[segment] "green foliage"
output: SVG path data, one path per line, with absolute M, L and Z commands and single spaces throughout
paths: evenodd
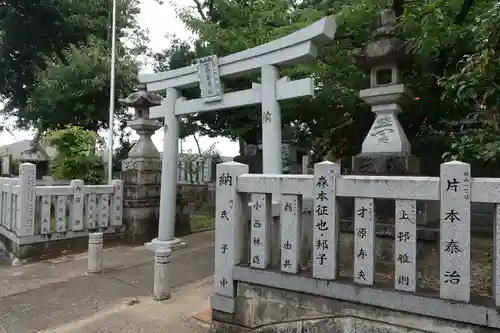
M 447 159 L 457 159 L 469 162 L 479 161 L 498 164 L 500 155 L 497 144 L 500 138 L 499 124 L 496 116 L 500 107 L 500 59 L 498 53 L 500 42 L 498 34 L 500 26 L 500 2 L 487 0 L 463 1 L 455 0 L 451 1 L 437 0 L 422 5 L 409 1 L 402 23 L 402 29 L 416 56 L 416 63 L 423 78 L 422 83 L 431 82 L 430 88 L 435 88 L 439 98 L 432 110 L 433 116 L 437 120 L 427 132 L 429 141 L 446 143 L 443 156 Z M 459 131 L 449 125 L 457 122 L 462 124 Z M 478 120 L 470 124 L 465 118 Z M 467 3 L 472 5 L 468 10 Z M 427 85 L 425 92 L 430 91 Z M 425 76 L 425 68 L 429 72 Z
M 100 143 L 100 138 L 96 132 L 76 126 L 68 126 L 64 129 L 48 131 L 45 135 L 43 139 L 50 145 L 58 149 L 58 154 L 51 162 L 53 177 L 56 179 L 81 179 L 87 184 L 101 184 L 104 177 L 104 170 L 105 166 L 101 157 L 95 154 L 96 145 Z
M 85 184 L 92 185 L 101 185 L 105 175 L 105 165 L 100 156 L 92 155 L 87 156 L 62 157 L 56 158 L 52 161 L 52 170 L 54 179 L 78 179 L 83 180 Z
M 282 70 L 282 74 L 297 78 L 312 75 L 318 88 L 314 98 L 282 103 L 283 129 L 285 135 L 314 150 L 317 160 L 328 154 L 338 155 L 342 144 L 344 157 L 359 153 L 361 143 L 371 124 L 373 117 L 369 109 L 358 97 L 359 90 L 369 87 L 368 76 L 356 67 L 352 53 L 363 47 L 371 40 L 378 13 L 388 2 L 384 0 L 306 0 L 302 1 L 278 0 L 273 1 L 257 0 L 192 0 L 197 5 L 195 10 L 189 7 L 177 8 L 178 15 L 189 30 L 197 35 L 193 48 L 187 48 L 186 43 L 176 40 L 171 48 L 158 57 L 157 69 L 166 70 L 188 65 L 193 58 L 212 53 L 223 56 L 268 42 L 303 27 L 324 16 L 334 16 L 339 25 L 334 43 L 321 48 L 318 60 L 291 69 Z M 415 60 L 405 73 L 405 82 L 420 99 L 407 108 L 400 118 L 415 155 L 439 158 L 443 155 L 468 161 L 475 159 L 498 161 L 499 127 L 495 117 L 488 117 L 459 132 L 451 123 L 460 123 L 479 107 L 494 116 L 500 108 L 500 60 L 498 56 L 499 45 L 500 3 L 496 1 L 431 0 L 427 1 L 404 1 L 394 1 L 393 6 L 400 15 L 397 33 L 405 40 Z M 193 128 L 201 128 L 203 132 L 235 138 L 260 137 L 260 106 L 256 109 L 245 109 L 200 115 L 186 120 Z M 246 77 L 235 82 L 230 80 L 225 86 L 228 91 L 249 87 L 249 81 L 257 81 L 259 77 Z
M 39 0 L 29 1 L 13 0 L 3 2 L 0 9 L 0 96 L 6 103 L 2 111 L 5 116 L 17 116 L 17 126 L 23 128 L 33 127 L 41 133 L 49 129 L 63 128 L 70 124 L 75 124 L 95 131 L 108 125 L 110 54 L 110 28 L 111 2 L 99 0 L 81 0 L 77 1 L 57 0 L 47 1 Z M 139 12 L 140 0 L 117 1 L 117 53 L 116 92 L 117 98 L 128 95 L 136 83 L 137 63 L 133 57 L 146 51 L 147 38 L 136 22 L 136 16 Z M 126 118 L 125 112 L 117 102 L 116 114 L 118 119 Z M 127 46 L 122 43 L 125 39 Z
M 91 37 L 86 44 L 76 45 L 71 45 L 66 49 L 62 51 L 64 61 L 57 57 L 45 60 L 47 66 L 45 70 L 36 73 L 36 85 L 28 99 L 23 119 L 41 130 L 62 127 L 67 124 L 79 125 L 94 131 L 107 126 L 108 121 L 109 91 L 109 77 L 110 59 L 105 41 Z M 118 62 L 116 68 L 117 96 L 127 96 L 133 89 L 136 82 L 136 64 L 130 59 L 125 58 Z M 126 108 L 118 107 L 115 112 L 118 117 L 124 115 Z
M 454 143 L 453 141 L 450 151 L 445 153 L 442 157 L 447 160 L 483 161 L 487 163 L 498 163 L 500 144 L 499 135 L 500 131 L 498 122 L 495 120 L 480 120 L 475 127 L 464 130 L 459 133 L 452 135 Z

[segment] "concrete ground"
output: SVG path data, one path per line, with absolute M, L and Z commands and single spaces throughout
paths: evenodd
M 173 332 L 180 333 L 200 333 L 209 331 L 209 297 L 212 291 L 212 283 L 214 252 L 214 232 L 206 232 L 189 236 L 184 238 L 188 245 L 186 249 L 173 253 L 170 266 L 170 280 L 172 288 L 172 298 L 163 302 L 156 302 L 151 298 L 153 275 L 152 253 L 144 248 L 117 247 L 104 250 L 104 273 L 97 275 L 86 275 L 87 260 L 86 254 L 68 257 L 64 257 L 17 267 L 0 268 L 0 333 L 58 332 L 99 333 Z

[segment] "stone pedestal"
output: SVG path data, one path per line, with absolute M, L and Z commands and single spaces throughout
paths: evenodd
M 413 155 L 403 154 L 395 154 L 363 153 L 354 157 L 352 161 L 352 173 L 359 175 L 399 176 L 414 176 L 419 175 L 420 167 L 419 159 Z
M 128 158 L 122 162 L 122 179 L 124 182 L 124 224 L 126 227 L 126 232 L 127 240 L 133 244 L 142 244 L 153 239 L 158 233 L 158 215 L 160 203 L 161 173 L 161 160 L 158 158 Z
M 413 155 L 403 154 L 390 154 L 362 153 L 352 158 L 352 175 L 359 175 L 386 176 L 419 176 L 420 166 L 419 159 Z M 417 236 L 420 240 L 435 241 L 437 237 L 439 218 L 439 202 L 417 201 L 417 224 L 419 228 Z M 394 237 L 395 215 L 395 201 L 375 199 L 376 223 L 376 235 L 381 236 Z M 344 232 L 353 232 L 354 222 L 354 200 L 351 198 L 338 198 L 340 208 L 341 230 Z M 386 251 L 391 252 L 390 247 Z
M 402 154 L 361 153 L 352 159 L 352 175 L 359 175 L 386 176 L 415 176 L 419 174 L 419 159 L 414 156 L 402 153 Z M 381 200 L 375 199 L 376 221 L 380 224 L 394 225 L 395 205 L 394 200 Z

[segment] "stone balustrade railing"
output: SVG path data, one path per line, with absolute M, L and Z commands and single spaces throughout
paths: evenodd
M 68 186 L 42 186 L 36 185 L 35 165 L 28 163 L 20 164 L 20 178 L 0 178 L 0 235 L 14 246 L 83 237 L 88 235 L 89 230 L 100 230 L 110 234 L 122 226 L 123 190 L 122 180 L 115 180 L 112 185 L 85 185 L 82 180 L 72 180 Z
M 212 299 L 212 309 L 219 312 L 233 314 L 237 311 L 237 283 L 241 282 L 304 293 L 421 315 L 500 329 L 500 316 L 495 308 L 500 305 L 500 229 L 495 227 L 492 250 L 493 260 L 489 267 L 480 267 L 471 261 L 471 203 L 496 203 L 496 219 L 500 219 L 500 179 L 484 178 L 472 178 L 469 164 L 454 161 L 442 164 L 440 177 L 370 176 L 345 176 L 340 174 L 340 165 L 329 162 L 315 164 L 314 175 L 262 175 L 248 174 L 248 166 L 234 162 L 219 164 L 217 168 L 215 271 L 215 294 Z M 434 264 L 437 274 L 436 291 L 424 291 L 427 281 L 422 281 L 426 269 L 418 266 L 422 244 L 417 243 L 416 201 L 440 201 L 439 261 Z M 381 270 L 377 262 L 375 226 L 376 207 L 373 199 L 395 199 L 393 253 L 393 264 Z M 354 228 L 352 253 L 340 253 L 338 197 L 354 198 Z M 479 270 L 484 270 L 490 285 L 483 288 L 490 291 L 489 296 L 478 301 L 471 297 L 471 285 Z M 351 261 L 347 280 L 341 274 L 342 261 Z M 273 199 L 279 198 L 279 222 L 273 217 Z M 391 286 L 379 284 L 378 276 L 391 275 Z M 312 198 L 312 205 L 307 209 L 303 207 L 303 198 Z M 480 254 L 487 258 L 489 253 Z

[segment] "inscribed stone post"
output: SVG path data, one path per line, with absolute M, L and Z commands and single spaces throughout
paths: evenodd
M 355 215 L 354 268 L 354 281 L 357 283 L 367 285 L 373 285 L 375 276 L 375 256 L 374 252 L 375 240 L 375 222 L 374 199 L 370 198 L 355 198 Z
M 451 299 L 455 300 L 468 302 L 470 299 L 470 205 L 471 171 L 469 164 L 456 161 L 441 164 L 440 179 L 441 207 L 440 238 L 440 294 L 441 298 Z
M 415 292 L 416 288 L 416 263 L 417 259 L 416 252 L 417 239 L 416 226 L 416 200 L 396 200 L 395 207 L 396 232 L 395 235 L 395 277 L 394 279 L 395 289 L 410 292 Z
M 87 196 L 87 200 L 85 216 L 87 222 L 87 226 L 89 229 L 93 229 L 97 228 L 97 221 L 96 216 L 98 211 L 96 202 L 97 198 L 96 199 L 96 194 L 90 194 Z
M 56 205 L 55 220 L 56 232 L 64 232 L 67 230 L 66 221 L 67 196 L 62 196 L 62 195 L 56 197 Z
M 119 180 L 113 180 L 114 192 L 111 199 L 111 226 L 118 227 L 122 225 L 123 200 L 123 181 Z
M 336 279 L 338 271 L 338 250 L 339 218 L 336 200 L 336 177 L 340 175 L 340 165 L 328 161 L 315 164 L 314 171 L 314 202 L 313 206 L 314 212 L 314 229 L 313 233 L 314 237 L 313 260 L 313 277 L 323 279 Z
M 8 228 L 8 230 L 16 230 L 17 233 L 17 221 L 12 218 L 12 185 L 8 183 L 5 183 L 3 189 L 6 197 L 5 204 L 5 218 Z
M 83 210 L 84 206 L 83 202 L 84 196 L 83 192 L 84 188 L 84 182 L 81 180 L 73 180 L 69 183 L 73 190 L 73 194 L 71 210 L 71 220 L 70 224 L 73 231 L 83 230 Z
M 100 207 L 99 222 L 99 226 L 102 228 L 107 228 L 109 225 L 109 213 L 110 209 L 109 204 L 109 196 L 108 194 L 104 194 L 100 196 Z
M 51 217 L 51 196 L 42 196 L 41 201 L 41 234 L 49 234 L 51 231 L 50 225 Z
M 494 226 L 493 261 L 493 267 L 494 277 L 493 275 L 494 291 L 495 305 L 500 308 L 500 204 L 495 204 L 494 219 Z
M 251 225 L 250 256 L 251 260 L 250 263 L 251 267 L 257 268 L 266 269 L 270 263 L 271 259 L 271 238 L 270 240 L 271 233 L 272 215 L 271 196 L 268 194 L 253 193 L 251 196 L 251 202 L 252 206 L 251 211 Z
M 300 269 L 300 259 L 302 243 L 302 201 L 300 195 L 293 195 L 285 194 L 281 196 L 280 211 L 281 237 L 281 271 L 289 273 L 298 273 Z
M 216 294 L 230 298 L 234 297 L 234 292 L 233 267 L 241 261 L 243 253 L 243 228 L 247 222 L 246 218 L 247 202 L 244 197 L 237 192 L 237 180 L 240 175 L 248 173 L 248 166 L 243 164 L 232 162 L 219 164 L 217 167 L 216 210 L 215 259 L 214 288 Z
M 16 230 L 18 236 L 30 236 L 35 234 L 35 223 L 34 219 L 35 215 L 35 190 L 36 172 L 35 165 L 30 163 L 22 163 L 19 168 L 19 192 L 17 205 L 19 209 L 19 213 L 17 217 Z
M 5 221 L 3 211 L 4 213 L 4 200 L 3 185 L 4 183 L 1 179 L 0 181 L 0 226 L 5 227 L 6 227 L 6 223 Z

